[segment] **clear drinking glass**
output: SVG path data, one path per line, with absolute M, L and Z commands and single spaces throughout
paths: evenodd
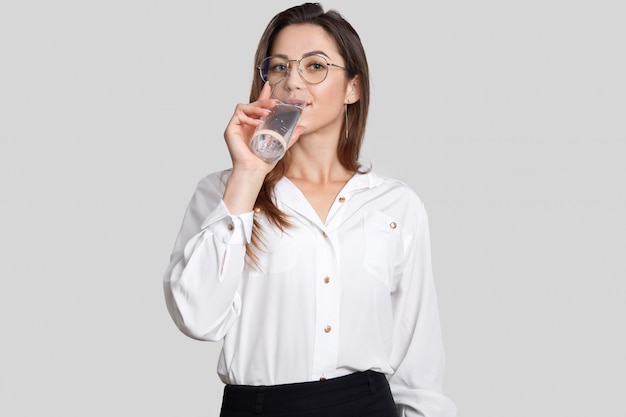
M 285 80 L 281 80 L 272 87 L 271 98 L 277 101 L 276 106 L 271 109 L 269 114 L 261 119 L 261 124 L 257 127 L 250 143 L 250 147 L 254 154 L 268 163 L 272 163 L 282 159 L 286 151 L 290 139 L 298 123 L 303 108 L 305 103 L 304 90 L 300 89 L 287 89 Z

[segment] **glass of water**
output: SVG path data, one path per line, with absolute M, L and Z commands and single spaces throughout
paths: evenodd
M 286 83 L 284 80 L 279 82 L 272 87 L 271 98 L 276 100 L 277 104 L 271 109 L 269 114 L 261 119 L 261 124 L 257 127 L 250 143 L 250 147 L 254 154 L 268 163 L 272 163 L 282 159 L 285 153 L 291 137 L 298 123 L 303 108 L 305 104 L 304 90 L 286 88 Z

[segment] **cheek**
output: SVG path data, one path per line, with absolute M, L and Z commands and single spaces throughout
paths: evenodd
M 339 113 L 343 113 L 345 105 L 345 98 L 341 91 L 343 91 L 339 85 L 337 88 L 333 90 L 329 89 L 324 91 L 316 96 L 315 95 L 314 107 L 315 111 L 321 114 L 332 115 L 336 115 Z
M 312 86 L 309 93 L 313 96 L 315 102 L 318 106 L 338 108 L 344 105 L 345 99 L 345 94 L 347 87 L 345 81 L 337 77 L 331 78 L 329 73 L 328 78 L 320 84 Z
M 317 102 L 317 100 L 313 106 L 307 108 L 302 112 L 299 123 L 307 128 L 318 127 L 321 125 L 326 125 L 338 121 L 342 121 L 344 116 L 344 105 L 340 102 L 338 104 L 336 100 L 333 102 Z
M 314 125 L 331 123 L 337 120 L 343 120 L 345 107 L 345 97 L 343 93 L 346 87 L 342 82 L 327 82 L 327 80 L 322 84 L 310 89 L 310 93 L 312 98 L 312 105 L 306 108 L 303 112 L 299 123 L 306 127 L 311 127 Z

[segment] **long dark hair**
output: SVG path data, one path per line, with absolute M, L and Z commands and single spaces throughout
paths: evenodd
M 357 79 L 360 84 L 360 98 L 356 103 L 346 105 L 347 125 L 341 130 L 349 133 L 340 139 L 337 152 L 340 163 L 349 171 L 356 172 L 362 169 L 359 159 L 362 142 L 364 137 L 369 104 L 369 70 L 365 52 L 359 36 L 352 26 L 341 14 L 334 10 L 325 11 L 319 3 L 305 3 L 285 10 L 276 15 L 269 23 L 260 39 L 255 56 L 254 67 L 268 56 L 278 33 L 287 26 L 298 24 L 312 24 L 320 27 L 333 38 L 343 59 L 348 79 L 352 79 L 358 75 Z M 286 214 L 279 210 L 274 201 L 274 186 L 285 174 L 290 162 L 289 150 L 285 156 L 266 177 L 256 200 L 255 211 L 263 213 L 270 223 L 283 230 L 291 226 Z M 247 253 L 252 263 L 256 264 L 257 258 L 253 249 L 262 249 L 262 236 L 259 224 L 255 218 L 252 237 L 252 247 L 248 246 Z M 257 100 L 264 83 L 255 69 L 250 94 L 250 101 Z

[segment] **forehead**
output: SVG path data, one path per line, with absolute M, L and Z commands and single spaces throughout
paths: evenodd
M 308 52 L 315 51 L 322 51 L 334 62 L 341 59 L 338 49 L 334 40 L 324 29 L 319 26 L 311 24 L 300 24 L 284 27 L 275 37 L 272 47 L 270 51 L 270 55 L 284 55 L 292 59 L 297 59 Z

